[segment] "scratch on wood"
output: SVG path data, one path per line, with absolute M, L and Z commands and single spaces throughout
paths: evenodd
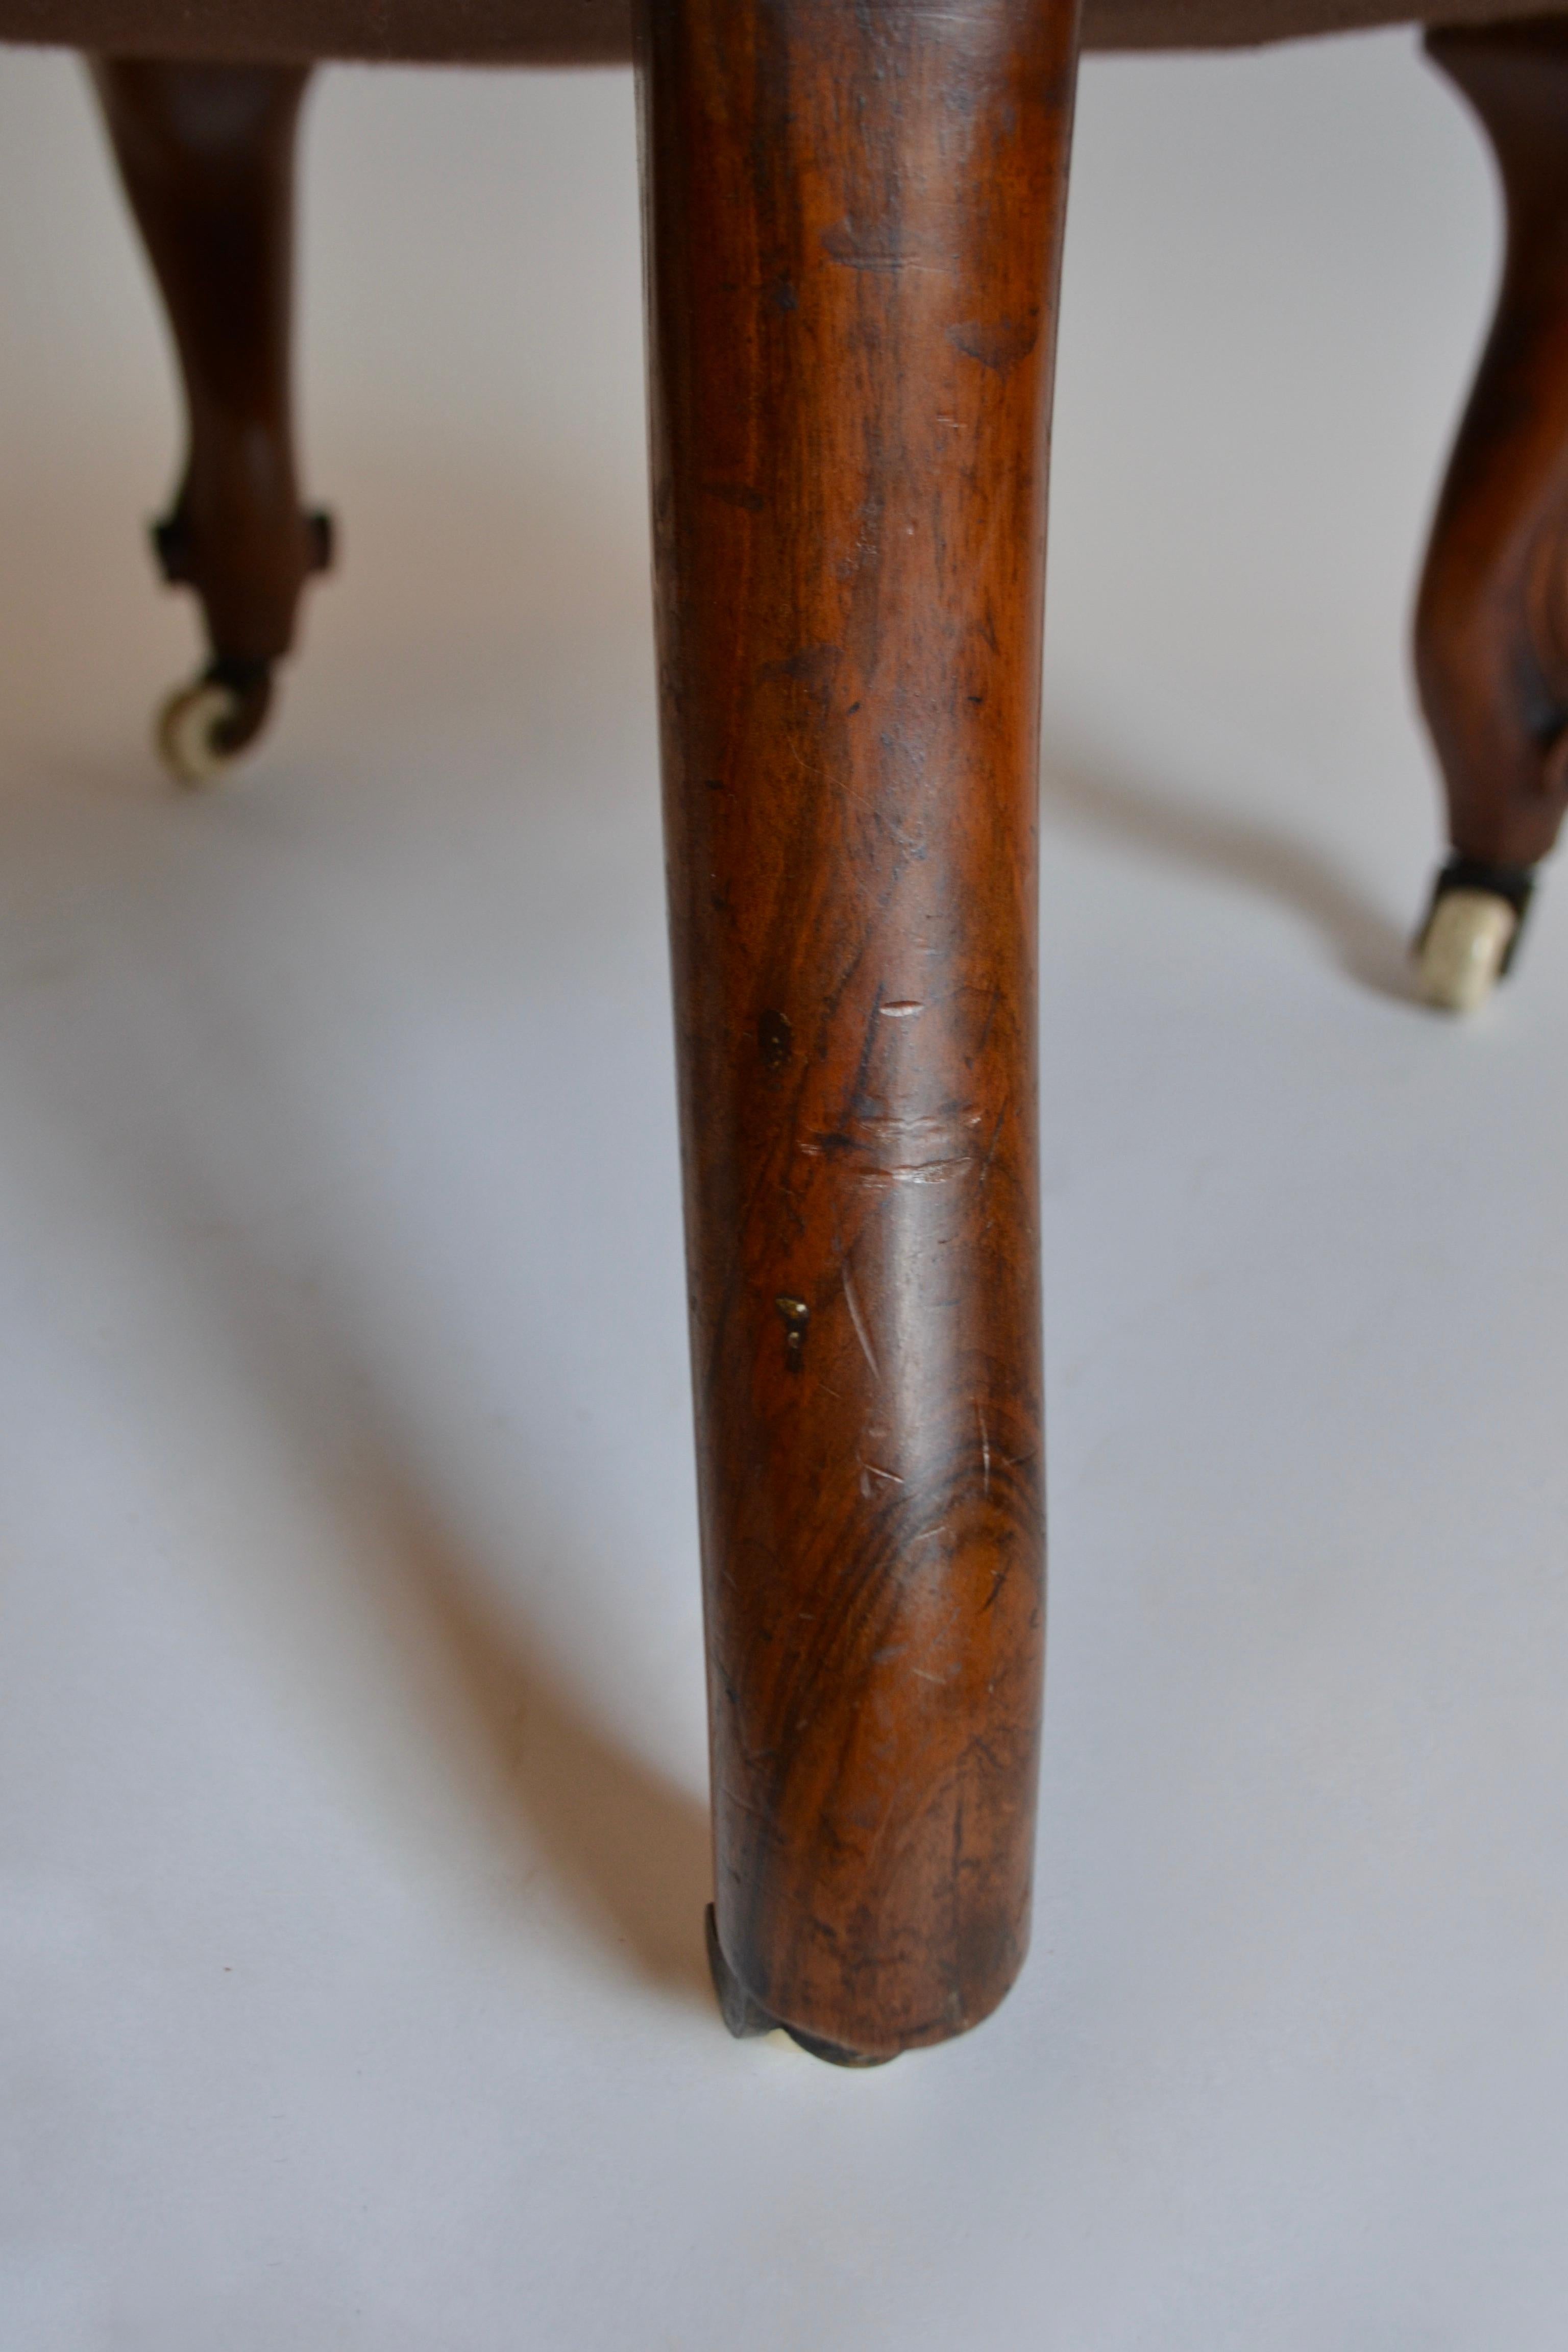
M 860 1307 L 847 1261 L 841 1258 L 840 1263 L 846 1301 L 856 1335 L 874 1380 L 880 1385 L 881 1378 L 879 1367 Z
M 1010 1571 L 1009 1564 L 1004 1563 L 994 1570 L 992 1587 L 979 1612 L 983 1615 L 987 1614 L 994 1605 L 1008 1578 Z

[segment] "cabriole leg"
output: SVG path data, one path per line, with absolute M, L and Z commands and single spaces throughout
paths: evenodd
M 1545 21 L 1428 35 L 1430 55 L 1468 98 L 1488 131 L 1500 168 L 1507 206 L 1507 254 L 1496 318 L 1442 494 L 1418 603 L 1415 652 L 1421 695 L 1446 781 L 1453 856 L 1439 877 L 1417 950 L 1423 986 L 1432 1001 L 1456 1012 L 1480 1003 L 1511 960 L 1540 859 L 1553 846 L 1568 799 L 1568 25 Z
M 330 519 L 300 509 L 292 443 L 290 353 L 294 152 L 299 110 L 308 76 L 305 68 L 216 66 L 119 59 L 95 61 L 93 73 L 121 174 L 163 295 L 184 375 L 189 423 L 188 462 L 171 513 L 153 533 L 164 577 L 194 587 L 204 607 L 211 657 L 196 682 L 173 696 L 159 717 L 158 745 L 179 780 L 195 784 L 214 778 L 257 739 L 268 715 L 274 664 L 290 649 L 303 583 L 331 560 Z
M 1043 1532 L 1036 1092 L 1036 786 L 1049 399 L 1077 45 L 1071 0 L 657 0 L 642 19 L 655 532 L 667 824 L 709 1653 L 717 1895 L 710 1946 L 727 2017 L 738 2032 L 780 2021 L 819 2054 L 864 2064 L 962 2032 L 997 2005 L 1022 1963 L 1027 1935 L 1043 1652 Z

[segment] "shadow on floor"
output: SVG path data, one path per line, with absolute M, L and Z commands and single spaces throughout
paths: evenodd
M 377 1335 L 381 1301 L 342 1242 L 354 1219 L 353 1185 L 294 1071 L 289 1037 L 270 1033 L 263 1006 L 229 999 L 221 944 L 201 914 L 199 865 L 174 918 L 141 933 L 135 909 L 168 850 L 166 831 L 137 820 L 147 790 L 124 797 L 131 815 L 100 832 L 81 818 L 83 803 L 118 808 L 115 772 L 66 757 L 54 884 L 94 890 L 137 940 L 133 984 L 106 995 L 70 1033 L 17 1038 L 11 1067 L 71 1160 L 112 1172 L 112 1223 L 126 1261 L 158 1269 L 173 1314 L 219 1334 L 218 1361 L 312 1496 L 335 1569 L 327 1611 L 388 1675 L 413 1718 L 402 1744 L 414 1778 L 433 1768 L 478 1835 L 487 1883 L 510 1886 L 518 1909 L 542 1868 L 597 1948 L 676 1999 L 712 2008 L 702 1923 L 712 1883 L 707 1807 L 627 1743 L 529 1624 L 525 1580 L 471 1537 L 452 1468 L 443 1466 Z M 329 1205 L 305 1216 L 311 1281 L 256 1244 L 253 1198 L 234 1181 L 235 1160 L 213 1139 L 237 1125 L 254 1141 L 256 1161 L 308 1171 L 303 1192 Z M 579 1589 L 610 1691 L 627 1664 L 571 1523 L 518 1480 L 517 1561 L 549 1562 L 552 1585 Z M 289 1590 L 320 1570 L 284 1560 L 259 1604 L 277 1626 L 286 1662 L 331 1709 L 332 1655 L 305 1657 L 320 1622 L 313 1594 Z M 49 794 L 19 793 L 14 818 L 25 825 Z M 374 1726 L 363 1735 L 367 1780 L 381 1778 Z M 382 1273 L 395 1286 L 410 1270 L 392 1263 Z
M 448 1762 L 467 1761 L 471 1798 L 506 1846 L 522 1831 L 529 1860 L 546 1864 L 585 1926 L 646 1978 L 671 1992 L 712 2004 L 701 1927 L 712 1877 L 706 1810 L 608 1733 L 536 1648 L 481 1570 L 465 1558 L 424 1498 L 403 1481 L 387 1454 L 375 1467 L 372 1496 L 381 1554 L 402 1588 L 392 1599 L 400 1632 L 417 1656 L 420 1685 L 435 1696 L 432 1708 Z
M 501 1564 L 483 1559 L 415 1468 L 421 1432 L 401 1428 L 376 1349 L 358 1344 L 352 1307 L 339 1316 L 252 1255 L 230 1220 L 190 1275 L 203 1318 L 220 1324 L 240 1383 L 316 1491 L 316 1511 L 334 1531 L 352 1643 L 356 1618 L 413 1718 L 416 1780 L 431 1764 L 459 1800 L 460 1813 L 524 1915 L 529 1884 L 542 1866 L 584 1931 L 613 1958 L 679 2000 L 713 2007 L 702 1924 L 712 1886 L 708 1808 L 621 1739 L 533 1633 Z M 553 1574 L 594 1601 L 591 1574 L 574 1574 L 573 1533 L 523 1496 L 516 1512 L 520 1557 L 552 1561 Z M 163 1202 L 195 1221 L 205 1185 L 190 1161 L 177 1177 L 164 1165 Z M 288 1608 L 282 1639 L 291 1648 L 311 1619 Z
M 1044 747 L 1041 788 L 1046 817 L 1134 849 L 1141 855 L 1275 900 L 1312 928 L 1331 948 L 1341 967 L 1364 987 L 1404 1003 L 1419 1001 L 1410 966 L 1409 938 L 1322 850 L 1262 822 L 1162 794 L 1110 761 L 1075 742 L 1049 739 Z

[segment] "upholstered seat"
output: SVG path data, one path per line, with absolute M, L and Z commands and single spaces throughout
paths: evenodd
M 0 41 L 65 46 L 100 53 L 258 61 L 365 60 L 530 65 L 615 64 L 631 60 L 633 0 L 0 0 Z M 1089 50 L 1164 49 L 1260 44 L 1409 21 L 1412 12 L 1390 0 L 1085 0 L 1081 46 Z M 1531 14 L 1514 0 L 1432 0 L 1418 20 L 1428 26 L 1496 23 Z

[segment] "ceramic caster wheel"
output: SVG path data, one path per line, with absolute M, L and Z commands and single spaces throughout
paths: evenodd
M 1481 1007 L 1513 962 L 1534 887 L 1533 871 L 1456 855 L 1437 877 L 1426 921 L 1416 940 L 1414 951 L 1420 991 L 1430 1004 L 1455 1013 L 1468 1013 Z
M 1504 970 L 1520 920 L 1514 908 L 1506 901 L 1487 891 L 1462 889 L 1445 893 L 1437 902 L 1417 949 L 1417 969 L 1423 994 L 1433 1005 L 1459 1014 L 1476 1011 L 1488 1000 Z
M 216 784 L 254 744 L 264 725 L 271 696 L 270 672 L 234 677 L 215 669 L 172 694 L 163 706 L 156 721 L 155 740 L 160 758 L 172 778 L 184 787 L 200 790 Z

